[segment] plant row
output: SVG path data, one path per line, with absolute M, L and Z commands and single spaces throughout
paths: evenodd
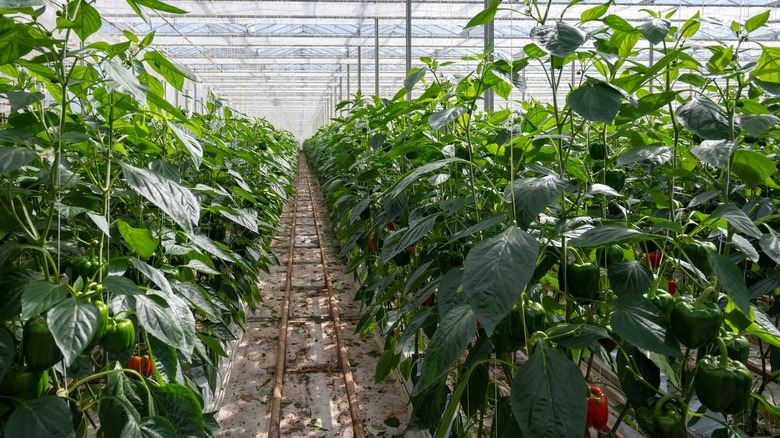
M 580 17 L 548 18 L 551 2 L 531 2 L 520 12 L 537 21 L 518 59 L 505 59 L 489 51 L 463 60 L 477 65 L 470 74 L 455 78 L 442 73 L 448 64 L 424 57 L 393 99 L 355 97 L 339 105 L 342 114 L 303 145 L 320 185 L 352 270 L 362 282 L 356 297 L 366 305 L 358 329 L 363 335 L 380 329 L 386 344 L 374 377 L 380 381 L 396 368 L 413 384 L 411 429 L 427 429 L 437 436 L 525 436 L 576 437 L 592 432 L 611 436 L 624 421 L 653 437 L 682 437 L 704 419 L 721 433 L 770 434 L 777 429 L 778 407 L 766 390 L 780 371 L 777 293 L 780 285 L 780 255 L 777 170 L 780 49 L 755 43 L 750 37 L 768 23 L 768 10 L 740 23 L 720 23 L 733 34 L 734 46 L 710 45 L 710 58 L 695 58 L 692 41 L 704 19 L 697 15 L 680 19 L 651 11 L 639 26 L 608 12 L 611 2 L 582 10 Z M 491 113 L 477 111 L 487 90 L 503 98 L 524 87 L 523 68 L 540 65 L 547 77 L 553 102 L 519 101 Z M 592 372 L 596 363 L 617 376 L 616 390 L 628 403 L 609 402 Z M 496 0 L 466 26 L 486 25 L 501 8 Z M 578 72 L 572 85 L 561 84 L 562 68 Z M 413 89 L 417 98 L 402 100 Z
M 197 79 L 153 47 L 154 33 L 139 36 L 125 31 L 123 42 L 86 42 L 102 25 L 101 16 L 89 1 L 73 0 L 54 6 L 38 0 L 0 2 L 0 95 L 11 104 L 6 123 L 0 126 L 0 288 L 4 302 L 0 312 L 0 436 L 105 436 L 207 436 L 217 429 L 213 401 L 222 378 L 219 367 L 246 316 L 262 300 L 254 279 L 276 261 L 269 245 L 283 206 L 292 190 L 298 146 L 291 134 L 275 129 L 263 120 L 251 120 L 232 111 L 212 95 L 204 101 L 202 113 L 187 112 L 167 102 L 163 82 L 181 92 L 184 81 Z M 149 6 L 171 14 L 184 12 L 163 2 L 128 1 L 143 18 Z M 40 16 L 56 13 L 56 28 L 43 27 Z

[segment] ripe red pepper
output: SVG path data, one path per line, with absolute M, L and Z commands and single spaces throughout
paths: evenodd
M 650 252 L 645 255 L 645 259 L 647 264 L 653 269 L 657 269 L 661 264 L 663 260 L 663 255 L 658 251 L 653 251 L 655 252 Z
M 676 282 L 672 279 L 667 279 L 667 290 L 670 295 L 674 295 L 676 292 Z
M 430 307 L 434 305 L 435 301 L 435 296 L 436 295 L 432 294 L 428 296 L 422 304 L 425 307 Z
M 609 407 L 607 398 L 603 393 L 601 389 L 595 386 L 590 386 L 588 390 L 589 394 L 587 398 L 587 405 L 586 428 L 594 428 L 597 430 L 603 430 L 607 428 L 608 412 Z
M 375 251 L 376 249 L 375 243 L 374 240 L 374 236 L 372 235 L 370 236 L 369 237 L 369 245 L 372 251 Z
M 130 358 L 125 366 L 126 370 L 127 369 L 133 370 L 139 373 L 145 377 L 151 376 L 154 372 L 154 365 L 152 359 L 147 355 L 140 356 L 136 355 Z M 132 378 L 137 379 L 136 375 L 132 373 L 126 373 L 127 376 Z
M 390 221 L 387 223 L 387 227 L 389 231 L 393 231 L 397 228 L 396 227 L 394 223 L 395 222 Z

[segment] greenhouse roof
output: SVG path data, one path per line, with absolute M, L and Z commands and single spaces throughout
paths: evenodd
M 146 9 L 146 21 L 137 15 L 125 1 L 102 1 L 95 4 L 104 19 L 100 38 L 119 39 L 125 30 L 140 35 L 155 31 L 153 45 L 179 64 L 191 70 L 200 82 L 186 84 L 184 94 L 175 96 L 176 103 L 194 108 L 197 101 L 212 93 L 240 111 L 253 116 L 264 117 L 277 126 L 289 130 L 301 138 L 308 136 L 332 115 L 335 104 L 362 89 L 363 93 L 391 97 L 402 88 L 407 72 L 407 29 L 406 4 L 403 0 L 329 1 L 305 0 L 296 1 L 168 0 L 169 4 L 189 12 L 182 15 Z M 618 0 L 606 13 L 618 15 L 636 26 L 650 17 L 648 10 L 666 14 L 678 10 L 671 18 L 675 26 L 699 12 L 703 23 L 693 42 L 701 46 L 729 44 L 734 37 L 728 28 L 731 21 L 741 22 L 769 9 L 771 13 L 767 26 L 751 35 L 753 40 L 768 45 L 780 45 L 780 1 L 752 0 L 692 0 L 678 1 L 656 0 Z M 411 67 L 421 67 L 420 57 L 428 57 L 444 61 L 456 61 L 482 52 L 485 41 L 483 26 L 463 30 L 470 19 L 485 8 L 485 0 L 410 1 Z M 498 11 L 494 24 L 495 53 L 515 58 L 530 41 L 529 34 L 535 23 L 522 13 L 525 3 L 505 0 L 500 7 L 515 9 Z M 582 12 L 604 2 L 585 0 L 569 8 L 562 17 L 565 22 L 577 24 Z M 541 82 L 535 83 L 533 69 L 528 72 L 528 94 L 543 100 L 545 90 Z M 558 19 L 569 2 L 553 1 L 549 16 Z M 452 67 L 452 74 L 465 73 L 474 65 L 461 62 Z M 581 25 L 585 31 L 598 30 L 600 22 L 592 21 Z

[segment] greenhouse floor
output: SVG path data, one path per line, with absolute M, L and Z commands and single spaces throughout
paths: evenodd
M 361 340 L 354 332 L 360 316 L 360 304 L 353 300 L 356 286 L 338 254 L 337 244 L 332 235 L 316 183 L 307 169 L 299 171 L 297 202 L 288 202 L 283 217 L 284 224 L 277 231 L 272 248 L 281 263 L 259 279 L 264 301 L 254 314 L 249 314 L 246 330 L 236 346 L 235 358 L 228 370 L 229 378 L 221 408 L 217 418 L 221 426 L 219 437 L 275 436 L 272 425 L 275 383 L 281 326 L 286 322 L 288 327 L 279 423 L 276 432 L 283 436 L 308 437 L 343 437 L 362 436 L 353 426 L 337 344 L 334 338 L 334 325 L 330 316 L 325 271 L 329 271 L 350 368 L 365 436 L 413 436 L 404 433 L 409 419 L 406 389 L 394 374 L 378 384 L 374 382 L 374 371 L 383 348 L 377 336 Z M 291 278 L 288 322 L 281 318 L 287 278 Z M 321 262 L 317 223 L 322 231 L 322 243 L 327 256 L 325 265 Z M 294 245 L 291 275 L 287 275 L 289 250 L 292 241 Z M 295 210 L 294 240 L 290 235 Z M 315 220 L 313 207 L 317 209 L 318 220 Z

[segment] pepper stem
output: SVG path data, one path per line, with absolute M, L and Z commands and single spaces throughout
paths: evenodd
M 680 403 L 680 407 L 684 409 L 686 405 L 684 401 L 679 394 L 667 394 L 660 398 L 655 404 L 653 412 L 654 417 L 658 417 L 661 415 L 662 411 L 661 411 L 664 405 L 671 400 L 676 400 Z
M 719 366 L 724 367 L 728 365 L 729 359 L 727 347 L 722 337 L 716 337 L 716 341 L 720 350 L 720 362 Z
M 705 300 L 714 292 L 716 292 L 714 287 L 713 286 L 709 286 L 696 298 L 695 303 L 697 305 L 704 303 Z

